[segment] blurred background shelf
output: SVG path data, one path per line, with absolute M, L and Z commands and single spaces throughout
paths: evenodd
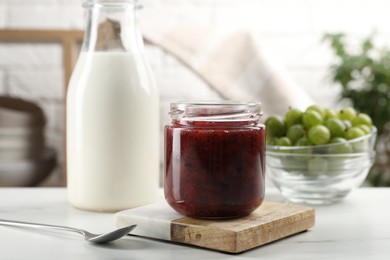
M 27 97 L 20 99 L 10 95 L 0 97 L 0 186 L 66 186 L 66 179 L 65 158 L 56 159 L 58 156 L 65 157 L 65 147 L 64 142 L 62 147 L 63 151 L 54 150 L 45 146 L 45 132 L 46 116 L 44 112 L 38 104 L 34 103 L 35 100 L 32 94 L 31 100 Z M 63 93 L 66 93 L 66 88 L 80 49 L 83 33 L 81 30 L 50 30 L 28 29 L 2 29 L 0 32 L 0 42 L 11 44 L 42 44 L 53 43 L 60 44 L 62 52 L 63 70 L 63 84 L 64 88 Z M 49 176 L 56 167 L 59 160 L 61 162 L 60 169 L 60 173 L 50 178 Z M 65 117 L 64 110 L 61 110 L 63 114 L 59 115 L 62 121 L 65 121 Z M 49 92 L 53 86 L 46 86 Z M 65 136 L 65 130 L 61 129 L 62 135 Z M 66 106 L 63 102 L 62 107 Z

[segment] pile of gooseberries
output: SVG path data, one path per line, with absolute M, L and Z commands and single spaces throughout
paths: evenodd
M 314 146 L 337 143 L 344 143 L 348 140 L 352 140 L 368 134 L 372 131 L 373 125 L 370 116 L 364 113 L 358 113 L 353 107 L 345 107 L 337 111 L 331 108 L 323 108 L 317 105 L 313 105 L 308 107 L 304 112 L 296 108 L 290 108 L 286 113 L 283 118 L 276 116 L 271 116 L 267 118 L 265 122 L 266 128 L 266 139 L 267 145 L 280 146 Z M 334 151 L 337 153 L 349 153 L 349 149 L 344 151 Z

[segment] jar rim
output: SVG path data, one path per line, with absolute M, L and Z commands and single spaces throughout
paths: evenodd
M 257 121 L 262 117 L 261 102 L 247 102 L 224 100 L 220 101 L 203 101 L 191 102 L 183 101 L 171 103 L 169 114 L 173 120 L 184 121 L 201 121 L 226 122 L 249 121 Z

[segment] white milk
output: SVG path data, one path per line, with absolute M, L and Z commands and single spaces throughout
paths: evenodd
M 99 211 L 116 211 L 153 202 L 157 196 L 159 163 L 159 122 L 158 93 L 153 79 L 141 56 L 118 52 L 99 52 L 85 53 L 81 52 L 80 56 L 70 82 L 67 97 L 67 162 L 68 196 L 72 205 L 78 208 Z

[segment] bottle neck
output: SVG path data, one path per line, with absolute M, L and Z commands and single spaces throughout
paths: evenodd
M 139 52 L 143 47 L 142 38 L 138 30 L 136 15 L 136 1 L 131 1 L 119 0 L 117 1 L 91 0 L 84 3 L 87 14 L 87 22 L 82 49 L 82 51 L 87 52 Z

